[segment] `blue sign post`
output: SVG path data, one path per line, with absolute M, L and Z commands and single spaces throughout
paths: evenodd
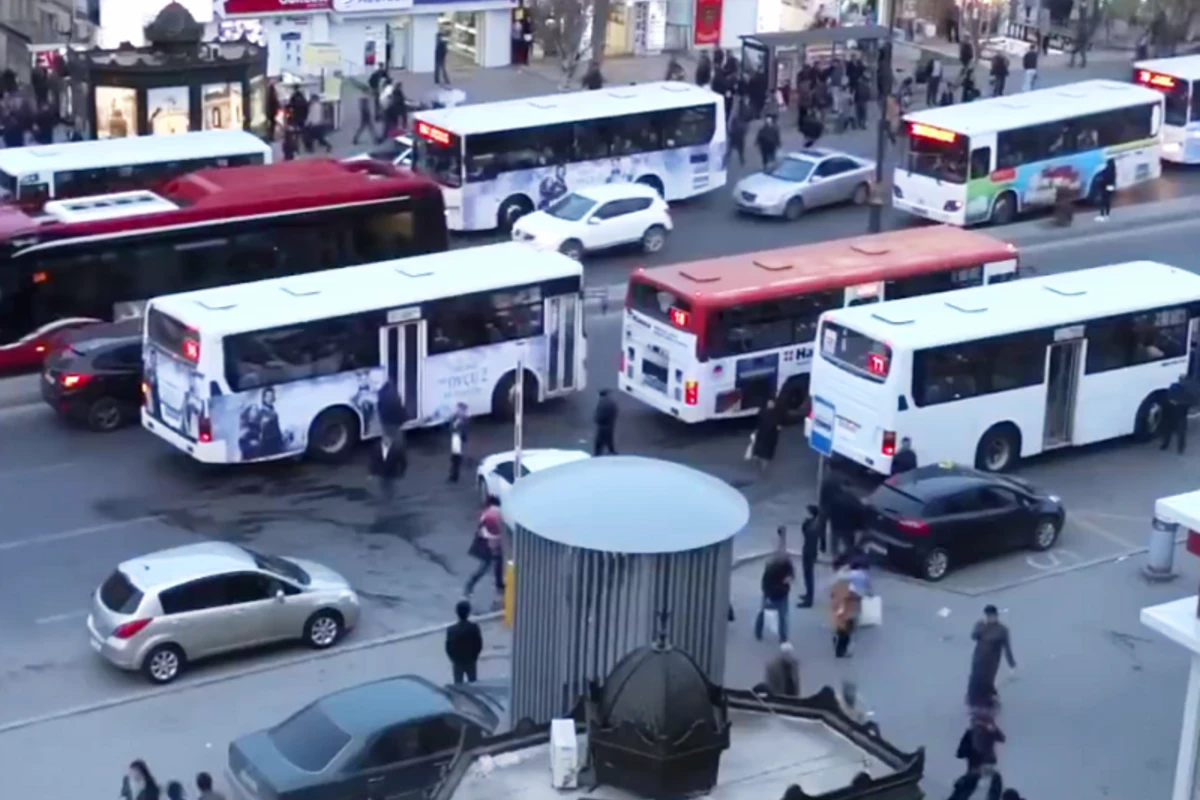
M 822 455 L 828 457 L 832 455 L 835 430 L 836 417 L 834 405 L 816 396 L 812 396 L 812 418 L 809 439 L 810 447 Z

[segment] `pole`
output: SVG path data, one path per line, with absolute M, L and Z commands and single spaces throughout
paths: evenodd
M 884 182 L 884 164 L 887 153 L 887 127 L 888 123 L 887 116 L 888 100 L 892 92 L 893 77 L 894 33 L 896 17 L 896 5 L 901 0 L 886 0 L 888 7 L 886 26 L 888 30 L 884 41 L 885 55 L 878 65 L 878 69 L 882 73 L 877 83 L 879 93 L 880 117 L 877 132 L 875 178 L 869 210 L 868 233 L 879 233 L 882 229 L 882 210 L 885 198 L 883 190 Z
M 516 370 L 516 382 L 514 386 L 514 482 L 521 476 L 521 460 L 523 440 L 524 379 L 524 354 L 522 353 L 518 358 Z

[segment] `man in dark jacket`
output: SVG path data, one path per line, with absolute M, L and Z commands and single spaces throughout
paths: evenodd
M 378 102 L 364 94 L 359 97 L 359 107 L 360 121 L 352 140 L 353 145 L 357 145 L 362 134 L 366 132 L 369 139 L 373 142 L 379 138 L 374 121 L 374 107 Z
M 792 583 L 795 576 L 794 568 L 787 550 L 785 525 L 777 529 L 778 538 L 776 551 L 765 564 L 761 580 L 762 601 L 760 610 L 756 616 L 754 632 L 756 639 L 762 640 L 765 621 L 765 612 L 769 610 L 777 613 L 778 623 L 778 631 L 781 642 L 788 642 L 788 600 Z
M 900 447 L 893 457 L 891 468 L 891 475 L 897 475 L 917 469 L 918 464 L 917 458 L 912 446 L 911 439 L 907 437 L 903 437 L 900 444 Z
M 804 585 L 804 593 L 798 604 L 799 608 L 811 608 L 813 604 L 815 583 L 814 576 L 814 570 L 819 552 L 826 552 L 827 548 L 825 533 L 825 520 L 818 506 L 814 505 L 807 506 L 808 516 L 802 524 L 803 541 L 801 562 Z
M 774 161 L 781 144 L 781 135 L 775 117 L 769 115 L 764 121 L 756 136 L 756 144 L 760 153 L 763 169 L 769 168 Z
M 593 454 L 597 457 L 606 453 L 616 455 L 615 444 L 615 428 L 620 410 L 612 398 L 610 390 L 602 389 L 599 394 L 599 399 L 594 414 L 595 433 Z
M 461 599 L 455 606 L 457 621 L 446 629 L 445 651 L 451 663 L 453 683 L 457 685 L 465 682 L 474 683 L 477 679 L 477 663 L 483 647 L 480 625 L 469 619 L 471 611 L 470 602 Z
M 1187 376 L 1181 376 L 1179 380 L 1172 384 L 1168 390 L 1162 422 L 1162 436 L 1160 449 L 1164 451 L 1169 448 L 1172 438 L 1176 439 L 1179 454 L 1183 454 L 1186 450 L 1188 418 L 1189 409 L 1193 401 Z
M 821 488 L 819 501 L 823 518 L 828 520 L 833 542 L 832 553 L 844 555 L 848 554 L 855 549 L 856 534 L 861 526 L 862 504 L 839 475 L 831 470 L 827 472 Z
M 989 603 L 984 610 L 984 618 L 976 623 L 971 636 L 975 643 L 967 694 L 967 705 L 974 709 L 991 709 L 995 707 L 998 695 L 995 684 L 1002 657 L 1006 659 L 1011 670 L 1017 667 L 1012 653 L 1010 635 L 1007 626 L 1000 622 L 997 608 Z

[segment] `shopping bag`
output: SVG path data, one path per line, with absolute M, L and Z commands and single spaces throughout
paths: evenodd
M 460 433 L 454 431 L 451 438 L 451 453 L 454 455 L 462 455 L 462 438 Z
M 756 432 L 750 434 L 749 441 L 744 454 L 744 460 L 749 461 L 753 456 L 753 452 L 756 439 Z
M 883 621 L 883 615 L 882 598 L 878 595 L 874 595 L 862 598 L 858 624 L 862 627 L 874 627 L 881 626 Z
M 766 633 L 772 636 L 779 636 L 779 618 L 778 611 L 774 609 L 767 609 L 763 611 L 763 626 Z

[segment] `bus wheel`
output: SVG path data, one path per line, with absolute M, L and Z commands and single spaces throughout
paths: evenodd
M 1134 438 L 1139 441 L 1150 441 L 1157 437 L 1161 431 L 1165 413 L 1165 394 L 1159 390 L 1148 396 L 1139 407 L 1135 421 Z
M 1020 458 L 1020 433 L 1011 423 L 1001 423 L 991 427 L 981 439 L 977 447 L 975 463 L 976 468 L 988 472 L 1004 472 L 1014 467 Z
M 510 231 L 513 225 L 518 219 L 534 210 L 532 202 L 526 197 L 522 195 L 513 195 L 505 200 L 500 206 L 497 216 L 497 227 L 502 231 L 506 232 Z
M 516 375 L 515 370 L 504 375 L 493 391 L 492 404 L 492 414 L 498 421 L 511 421 L 515 418 L 516 408 Z M 538 390 L 537 381 L 529 370 L 525 370 L 523 382 L 523 406 L 527 408 L 536 403 Z
M 665 190 L 662 182 L 657 176 L 651 175 L 639 177 L 636 182 L 653 188 L 661 198 L 665 199 Z
M 1012 222 L 1016 214 L 1016 204 L 1015 199 L 1012 193 L 1006 192 L 996 199 L 992 209 L 991 218 L 992 225 L 1006 225 Z
M 357 416 L 352 412 L 343 408 L 327 409 L 317 416 L 310 428 L 308 439 L 308 452 L 314 459 L 326 462 L 336 462 L 347 458 L 360 437 L 360 426 Z
M 782 413 L 783 421 L 787 424 L 796 424 L 801 422 L 806 411 L 809 394 L 809 375 L 791 377 L 786 381 L 779 394 L 778 405 Z

